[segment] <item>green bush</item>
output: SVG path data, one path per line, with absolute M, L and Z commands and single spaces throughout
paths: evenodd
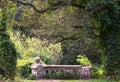
M 74 71 L 73 78 L 74 79 L 79 79 L 79 75 L 77 71 Z
M 95 65 L 93 65 L 92 68 L 93 69 L 92 72 L 93 78 L 97 78 L 96 79 L 100 78 L 104 78 L 105 74 L 103 73 L 105 73 L 101 66 Z M 80 63 L 80 65 L 85 65 L 83 66 L 90 65 L 91 67 L 92 64 L 91 63 L 85 55 L 78 55 L 77 60 L 78 63 Z
M 3 77 L 0 73 L 0 81 Z
M 18 66 L 17 64 L 18 72 L 18 76 L 21 78 L 26 79 L 24 78 L 28 79 L 26 78 L 31 78 L 32 77 L 31 74 L 31 66 L 33 63 L 33 61 L 31 60 L 18 60 Z
M 35 80 L 36 76 L 32 74 L 28 74 L 30 75 L 26 78 L 29 80 Z
M 100 78 L 104 78 L 105 74 L 104 73 L 104 69 L 103 71 L 102 67 L 96 65 L 94 66 L 93 67 L 93 71 L 92 72 L 93 78 L 97 78 L 96 79 Z
M 80 65 L 86 65 L 84 66 L 88 65 L 91 65 L 91 63 L 86 56 L 82 55 L 78 55 L 77 60 L 78 63 L 80 63 Z
M 3 11 L 1 12 L 0 13 L 0 67 L 3 67 L 4 73 L 5 75 L 4 76 L 0 76 L 1 80 L 2 78 L 2 77 L 6 79 L 10 79 L 13 80 L 16 74 L 16 70 L 17 54 L 16 49 L 14 43 L 12 42 L 8 32 L 9 28 L 10 30 L 11 28 L 13 25 L 12 26 L 13 19 L 11 17 L 15 14 L 13 13 L 15 8 L 15 4 L 14 4 L 8 0 L 4 1 L 6 0 L 2 0 L 1 2 L 0 0 L 0 4 L 2 7 L 0 9 Z
M 16 47 L 18 54 L 19 52 L 19 57 L 20 59 L 24 59 L 35 58 L 37 56 L 39 56 L 41 61 L 47 64 L 52 64 L 54 63 L 55 64 L 60 62 L 58 60 L 60 59 L 61 51 L 61 45 L 60 43 L 54 44 L 49 43 L 47 40 L 42 40 L 38 38 L 33 37 L 31 38 L 27 36 L 26 36 L 23 34 L 22 36 L 20 31 L 16 31 L 16 33 L 13 33 L 15 32 L 10 33 L 11 40 L 13 40 Z M 22 42 L 21 39 L 24 39 Z

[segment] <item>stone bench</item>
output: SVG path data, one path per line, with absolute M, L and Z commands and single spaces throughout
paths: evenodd
M 70 72 L 68 73 L 72 74 L 76 71 L 79 77 L 79 79 L 90 79 L 92 76 L 92 67 L 91 66 L 87 66 L 75 65 L 41 65 L 39 62 L 40 58 L 39 60 L 39 57 L 36 57 L 35 60 L 36 64 L 32 66 L 31 65 L 32 73 L 32 74 L 36 76 L 36 79 L 42 79 L 44 75 L 49 74 L 50 74 L 57 71 L 62 73 L 65 74 L 66 72 Z

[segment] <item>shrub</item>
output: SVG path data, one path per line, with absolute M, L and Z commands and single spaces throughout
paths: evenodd
M 26 78 L 30 80 L 35 80 L 36 76 L 32 74 L 28 74 L 30 75 Z
M 17 64 L 18 72 L 18 76 L 24 79 L 27 78 L 31 77 L 31 68 L 30 68 L 33 63 L 33 61 L 31 60 L 18 60 L 18 66 Z
M 92 72 L 93 78 L 99 79 L 97 78 L 102 78 L 106 75 L 104 75 L 104 69 L 103 71 L 102 67 L 96 65 L 94 66 L 93 67 L 93 71 Z
M 88 65 L 92 65 L 92 69 L 93 69 L 92 72 L 93 78 L 99 79 L 97 78 L 102 78 L 106 75 L 103 73 L 105 73 L 101 66 L 97 65 L 93 65 L 91 63 L 85 55 L 78 55 L 77 60 L 78 63 L 80 63 L 80 65 L 86 65 L 84 66 Z
M 74 79 L 79 79 L 79 75 L 77 71 L 74 71 L 73 78 Z
M 80 55 L 78 55 L 77 60 L 78 63 L 80 63 L 80 65 L 86 65 L 84 66 L 88 65 L 91 65 L 91 63 L 86 56 L 82 55 L 84 56 Z
M 15 6 L 13 6 L 14 4 L 8 0 L 4 1 L 6 0 L 2 0 L 2 3 L 0 0 L 0 5 L 2 6 L 1 8 L 2 12 L 0 12 L 0 67 L 3 67 L 4 73 L 5 75 L 4 76 L 0 76 L 1 78 L 4 77 L 5 79 L 9 79 L 13 80 L 15 76 L 16 72 L 16 66 L 17 58 L 17 54 L 16 49 L 14 44 L 11 40 L 9 35 L 8 30 L 9 29 L 12 27 L 12 22 L 10 21 L 14 21 L 10 18 L 14 15 L 13 14 L 12 12 L 14 12 Z
M 13 40 L 16 47 L 18 54 L 19 52 L 19 57 L 20 59 L 24 59 L 35 58 L 37 56 L 39 56 L 41 61 L 42 61 L 47 64 L 51 64 L 55 63 L 53 64 L 59 63 L 59 61 L 61 53 L 61 45 L 60 43 L 54 44 L 49 43 L 47 40 L 42 40 L 38 38 L 33 37 L 29 37 L 23 34 L 22 36 L 20 31 L 16 31 L 16 33 L 12 32 L 14 33 L 10 33 L 11 39 L 12 40 Z M 25 39 L 23 40 L 21 42 L 21 39 Z
M 2 74 L 1 76 L 0 74 L 0 81 L 3 77 Z

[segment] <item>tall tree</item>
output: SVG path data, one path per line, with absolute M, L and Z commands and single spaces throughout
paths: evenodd
M 100 5 L 104 6 L 104 9 L 103 9 L 95 14 L 93 16 L 93 20 L 94 20 L 97 27 L 98 29 L 99 27 L 100 37 L 99 35 L 100 46 L 102 50 L 103 54 L 103 63 L 105 67 L 106 71 L 106 73 L 109 77 L 110 78 L 114 78 L 118 79 L 120 74 L 120 68 L 119 70 L 120 66 L 119 64 L 120 62 L 120 36 L 119 37 L 120 33 L 120 2 L 117 0 L 109 0 L 111 1 L 104 0 L 104 1 L 105 2 L 99 1 L 93 6 L 92 4 L 92 7 L 95 7 L 96 5 Z M 93 4 L 93 2 L 90 3 Z
M 100 56 L 98 52 L 97 53 L 98 49 L 95 48 L 96 36 L 92 33 L 91 32 L 96 30 L 95 27 L 91 27 L 93 26 L 89 20 L 88 22 L 89 18 L 88 15 L 85 13 L 81 13 L 81 10 L 77 8 L 70 5 L 69 6 L 65 6 L 53 11 L 46 11 L 45 13 L 41 14 L 38 13 L 33 10 L 32 8 L 23 6 L 24 5 L 20 5 L 18 12 L 16 15 L 16 18 L 19 23 L 18 23 L 19 27 L 18 26 L 15 28 L 13 29 L 15 30 L 17 29 L 23 33 L 27 36 L 40 38 L 40 39 L 44 38 L 48 40 L 53 43 L 59 43 L 60 41 L 62 48 L 62 54 L 61 59 L 62 59 L 60 64 L 78 64 L 76 61 L 77 55 L 81 54 L 82 55 L 87 55 L 87 56 L 92 62 L 97 63 L 99 62 L 100 64 Z M 44 4 L 39 2 L 41 1 L 33 1 L 33 4 L 38 6 L 35 6 L 38 7 L 40 5 Z M 18 19 L 22 21 L 19 22 Z M 83 21 L 85 21 L 84 23 L 83 25 Z M 22 11 L 22 12 L 19 11 L 23 10 Z M 60 62 L 59 60 L 58 62 Z M 23 9 L 20 9 L 21 8 Z
M 10 8 L 13 6 L 9 5 L 10 4 L 12 3 L 8 1 L 10 0 L 2 0 L 0 3 L 1 7 L 1 11 L 2 10 L 0 14 L 0 66 L 4 71 L 4 75 L 5 73 L 4 77 L 5 79 L 9 79 L 13 80 L 15 76 L 16 71 L 17 55 L 15 47 L 13 43 L 11 42 L 10 37 L 8 31 L 8 27 L 11 25 L 8 25 L 12 23 L 11 22 L 9 22 L 13 20 L 9 20 L 11 16 L 10 16 L 14 10 L 14 8 Z
M 12 0 L 15 2 L 28 6 L 32 7 L 35 11 L 39 13 L 43 13 L 50 10 L 55 10 L 60 8 L 66 5 L 70 5 L 78 8 L 83 10 L 87 14 L 91 17 L 91 21 L 93 21 L 99 31 L 99 36 L 100 46 L 102 53 L 103 64 L 106 70 L 106 74 L 107 76 L 111 76 L 115 75 L 116 76 L 114 77 L 119 76 L 120 72 L 120 58 L 119 60 L 120 56 L 120 38 L 119 40 L 120 30 L 120 0 L 88 0 L 46 0 L 49 4 L 48 6 L 42 9 L 37 8 L 35 5 L 28 2 L 26 2 L 18 0 Z

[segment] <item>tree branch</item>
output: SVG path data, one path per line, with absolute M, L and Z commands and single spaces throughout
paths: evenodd
M 69 2 L 64 2 L 66 1 L 62 2 L 66 4 L 66 5 L 70 5 L 81 9 L 85 9 L 85 6 L 81 5 L 83 4 L 78 4 L 74 1 L 76 0 L 72 0 Z
M 95 31 L 96 29 L 94 24 L 88 28 L 91 30 L 91 34 L 95 36 L 95 37 L 99 37 L 99 35 L 97 35 L 94 33 L 94 29 Z M 76 29 L 81 29 L 85 27 L 82 26 L 70 26 Z
M 56 43 L 62 42 L 66 40 L 79 40 L 77 39 L 81 38 L 81 36 L 75 37 L 74 36 L 74 35 L 70 37 L 65 37 L 61 35 L 57 35 L 56 37 L 60 37 L 61 39 L 55 42 Z
M 36 8 L 33 4 L 25 2 L 18 0 L 10 0 L 20 4 L 32 7 L 37 13 L 43 13 L 50 10 L 55 10 L 65 5 L 70 5 L 76 7 L 80 9 L 85 9 L 85 6 L 81 5 L 82 4 L 78 4 L 74 1 L 76 0 L 72 0 L 69 2 L 67 2 L 63 0 L 59 0 L 56 2 L 52 4 L 50 4 L 52 5 L 48 7 L 40 10 Z M 101 10 L 106 8 L 106 6 L 104 5 L 100 6 L 98 6 L 91 10 L 87 10 L 90 16 L 91 15 L 92 15 Z
M 102 6 L 98 6 L 94 8 L 94 9 L 90 11 L 88 9 L 89 15 L 92 15 L 102 10 L 107 8 L 107 6 L 105 5 L 100 5 Z
M 20 4 L 32 7 L 35 11 L 39 13 L 43 13 L 49 10 L 55 10 L 59 8 L 61 8 L 59 7 L 66 5 L 61 1 L 57 1 L 59 2 L 54 3 L 50 6 L 46 8 L 40 10 L 36 8 L 33 4 L 25 2 L 24 2 L 17 0 L 10 0 Z

